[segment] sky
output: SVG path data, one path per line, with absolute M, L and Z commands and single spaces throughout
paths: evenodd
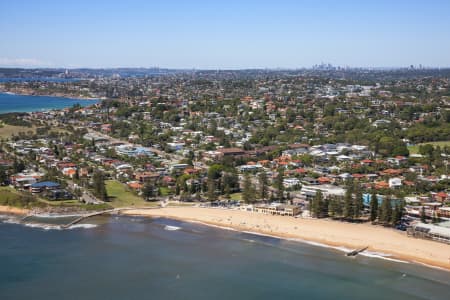
M 450 0 L 379 0 L 375 1 L 325 0 L 274 0 L 270 1 L 236 0 L 211 1 L 191 0 L 126 0 L 116 1 L 76 0 L 55 1 L 43 0 L 0 0 L 0 67 L 62 67 L 66 68 L 89 67 L 95 68 L 112 67 L 143 67 L 217 69 L 266 68 L 303 68 L 324 62 L 339 66 L 360 67 L 402 67 L 419 64 L 429 67 L 450 67 Z

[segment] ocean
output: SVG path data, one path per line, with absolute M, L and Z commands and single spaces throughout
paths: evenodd
M 92 105 L 98 102 L 98 100 L 89 100 L 60 97 L 40 96 L 18 95 L 6 93 L 0 93 L 0 114 L 4 113 L 13 112 L 23 112 L 44 111 L 54 109 L 61 109 L 71 107 L 76 104 L 80 104 L 82 106 L 87 106 Z
M 351 258 L 345 256 L 341 251 L 298 242 L 210 227 L 195 223 L 190 223 L 161 218 L 154 219 L 139 217 L 96 217 L 75 228 L 64 230 L 45 229 L 6 222 L 0 223 L 0 299 L 226 299 L 422 299 L 449 299 L 450 287 L 450 272 L 414 264 L 362 256 Z

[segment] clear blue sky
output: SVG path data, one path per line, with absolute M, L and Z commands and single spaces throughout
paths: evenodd
M 150 67 L 154 66 L 173 68 L 289 68 L 308 67 L 323 62 L 344 66 L 366 66 L 389 67 L 416 65 L 450 67 L 450 0 L 399 0 L 355 1 L 339 0 L 333 1 L 307 0 L 287 1 L 283 0 L 259 1 L 212 0 L 208 1 L 174 0 L 155 1 L 149 0 L 91 1 L 0 0 L 0 66 L 101 67 Z

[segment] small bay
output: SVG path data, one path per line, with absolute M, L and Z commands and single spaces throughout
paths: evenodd
M 55 109 L 61 109 L 71 107 L 76 104 L 79 104 L 84 107 L 98 103 L 98 100 L 94 100 L 78 99 L 62 97 L 44 96 L 20 95 L 13 94 L 7 93 L 0 93 L 0 114 L 14 112 L 26 112 L 45 111 Z

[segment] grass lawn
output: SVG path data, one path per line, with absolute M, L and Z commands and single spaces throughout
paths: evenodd
M 83 203 L 78 200 L 49 200 L 41 198 L 38 198 L 38 201 L 46 205 L 53 207 L 60 207 L 73 208 L 77 210 L 93 211 L 104 210 L 110 209 L 113 208 L 110 204 L 106 203 L 98 204 L 87 204 Z
M 146 206 L 156 206 L 159 202 L 147 202 L 142 198 L 133 193 L 126 185 L 119 182 L 115 180 L 107 180 L 105 182 L 108 196 L 111 202 L 107 203 L 114 207 L 122 207 L 135 206 L 139 207 Z
M 242 193 L 232 193 L 234 194 L 230 194 L 230 199 L 236 201 L 241 201 L 242 199 Z
M 33 197 L 26 195 L 22 194 L 14 189 L 15 188 L 8 187 L 4 186 L 6 187 L 0 187 L 0 205 L 10 206 L 14 207 L 23 208 L 28 208 L 40 206 L 44 206 L 43 204 L 38 201 L 35 201 Z
M 412 146 L 408 146 L 408 151 L 409 149 L 410 154 L 418 154 L 419 152 L 419 146 L 421 145 L 430 144 L 434 146 L 434 147 L 438 146 L 442 147 L 441 148 L 446 146 L 450 146 L 450 141 L 438 141 L 436 142 L 428 142 L 417 144 Z
M 29 131 L 35 132 L 35 127 L 34 127 L 14 126 L 5 124 L 0 124 L 0 138 L 5 139 L 10 138 L 13 134 L 17 134 L 20 132 L 25 132 L 25 133 Z
M 12 188 L 8 187 L 0 187 L 0 205 L 7 205 L 16 206 L 11 204 L 20 204 L 20 195 L 17 191 Z

